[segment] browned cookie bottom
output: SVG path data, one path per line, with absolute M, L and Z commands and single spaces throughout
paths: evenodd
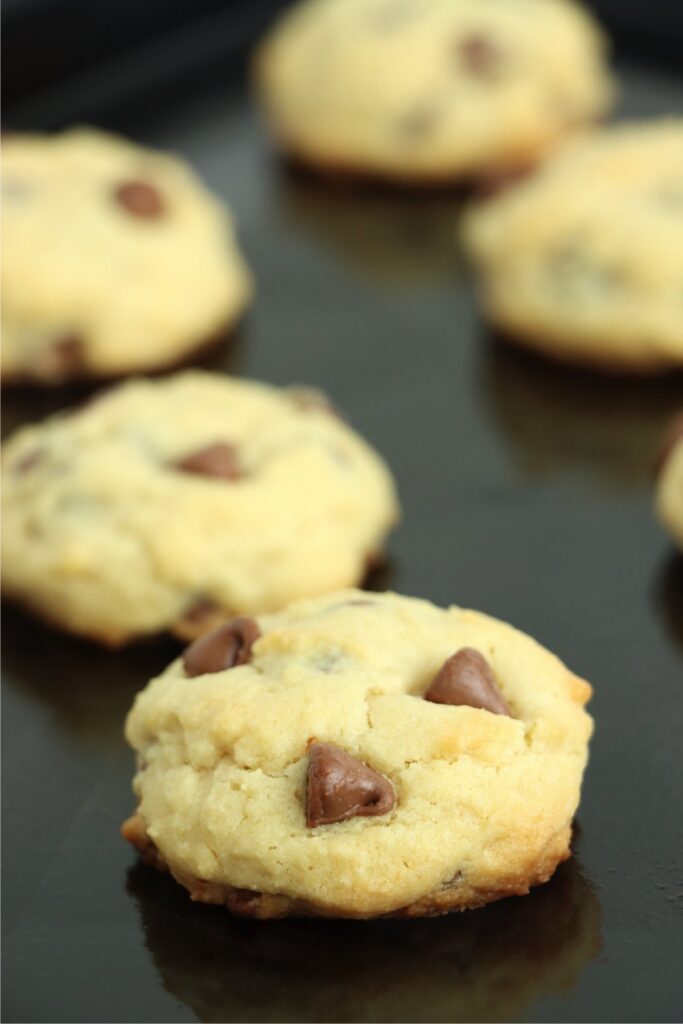
M 505 185 L 530 174 L 543 161 L 543 153 L 523 153 L 516 161 L 488 169 L 465 171 L 458 169 L 423 172 L 408 171 L 394 174 L 370 169 L 350 162 L 328 161 L 291 152 L 282 152 L 279 158 L 285 170 L 294 178 L 337 191 L 362 194 L 378 192 L 419 197 L 430 193 L 491 195 L 495 191 L 501 191 Z
M 599 342 L 593 346 L 583 341 L 580 348 L 569 348 L 555 347 L 551 339 L 544 336 L 542 332 L 531 334 L 489 319 L 490 330 L 494 338 L 504 344 L 519 348 L 536 357 L 547 360 L 554 365 L 574 368 L 578 370 L 602 375 L 627 378 L 644 377 L 657 377 L 667 374 L 682 374 L 683 367 L 672 359 L 654 358 L 648 361 L 634 361 L 627 358 L 611 357 L 603 355 Z
M 88 365 L 83 340 L 75 334 L 59 338 L 30 366 L 11 374 L 3 373 L 0 382 L 3 388 L 54 389 L 66 387 L 83 388 L 100 384 L 114 383 L 126 377 L 139 375 L 152 376 L 183 369 L 202 361 L 224 346 L 233 345 L 241 323 L 241 319 L 227 321 L 208 336 L 199 340 L 186 351 L 165 362 L 161 362 L 151 366 L 113 372 L 98 372 Z
M 170 868 L 148 833 L 144 819 L 136 812 L 122 824 L 122 834 L 138 851 L 144 861 L 159 870 L 171 873 L 176 880 L 187 889 L 192 901 L 225 906 L 233 914 L 259 919 L 273 919 L 291 916 L 308 916 L 345 918 L 382 917 L 402 918 L 438 916 L 450 912 L 477 908 L 509 896 L 527 894 L 531 888 L 549 880 L 560 863 L 570 857 L 571 826 L 564 829 L 549 842 L 541 857 L 534 860 L 525 871 L 501 880 L 495 889 L 479 889 L 466 883 L 459 871 L 449 883 L 429 893 L 419 900 L 386 914 L 376 915 L 351 914 L 342 908 L 334 908 L 275 894 L 264 893 L 206 881 Z

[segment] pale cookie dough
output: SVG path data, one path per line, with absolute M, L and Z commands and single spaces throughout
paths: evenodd
M 577 809 L 593 721 L 583 709 L 592 688 L 529 637 L 486 615 L 454 607 L 444 611 L 423 600 L 346 590 L 296 604 L 275 615 L 237 621 L 203 637 L 137 696 L 125 732 L 138 757 L 136 813 L 124 824 L 124 834 L 155 866 L 169 871 L 199 901 L 222 904 L 239 913 L 260 917 L 308 914 L 355 917 L 429 915 L 481 905 L 546 881 L 569 852 L 572 819 Z
M 557 359 L 607 371 L 654 372 L 683 367 L 683 119 L 617 126 L 569 147 L 548 162 L 536 175 L 472 210 L 465 224 L 465 240 L 481 279 L 482 303 L 487 317 L 510 339 Z
M 257 91 L 267 124 L 279 147 L 290 156 L 320 170 L 374 176 L 407 184 L 445 182 L 533 164 L 568 134 L 603 114 L 612 103 L 613 84 L 604 62 L 604 39 L 588 13 L 566 0 L 306 0 L 284 15 L 258 50 L 254 66 Z
M 679 549 L 683 552 L 683 413 L 681 413 L 672 424 L 659 458 L 656 492 L 656 509 L 658 517 L 673 538 Z
M 161 368 L 180 362 L 230 328 L 244 311 L 252 291 L 251 277 L 238 250 L 230 214 L 184 162 L 94 130 L 80 129 L 53 136 L 22 134 L 8 136 L 2 146 L 2 381 L 59 384 L 74 378 L 99 378 Z
M 299 389 L 282 389 L 196 370 L 160 380 L 128 382 L 108 391 L 84 407 L 19 430 L 3 447 L 3 591 L 60 627 L 113 645 L 166 629 L 188 638 L 230 614 L 274 610 L 290 601 L 361 581 L 370 558 L 381 553 L 387 532 L 397 520 L 398 506 L 391 474 L 379 456 L 334 413 L 322 394 Z

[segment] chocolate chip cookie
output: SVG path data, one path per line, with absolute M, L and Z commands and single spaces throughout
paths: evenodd
M 136 698 L 125 732 L 139 759 L 134 786 L 139 805 L 122 832 L 151 863 L 170 872 L 199 901 L 221 904 L 238 913 L 260 918 L 302 914 L 351 917 L 422 916 L 482 905 L 546 881 L 569 852 L 572 820 L 578 804 L 593 721 L 583 709 L 592 689 L 533 640 L 500 621 L 461 608 L 440 609 L 427 602 L 395 595 L 342 591 L 290 606 L 278 614 L 236 619 L 195 643 Z
M 605 371 L 652 373 L 683 367 L 683 118 L 614 127 L 561 151 L 536 174 L 471 211 L 465 225 L 465 239 L 480 277 L 483 308 L 490 321 L 510 339 L 551 357 Z
M 603 37 L 593 21 L 581 8 L 564 0 L 307 0 L 286 13 L 263 43 L 254 62 L 256 86 L 267 124 L 278 146 L 289 156 L 324 171 L 377 177 L 406 184 L 439 183 L 532 165 L 566 136 L 603 113 L 612 104 L 613 84 L 605 65 Z
M 683 552 L 683 411 L 672 423 L 661 447 L 657 462 L 656 508 L 659 519 L 672 536 L 679 549 Z
M 129 382 L 109 390 L 83 407 L 19 430 L 3 447 L 3 591 L 62 628 L 114 645 L 166 629 L 186 638 L 199 635 L 225 616 L 274 610 L 296 598 L 315 595 L 363 580 L 370 556 L 378 554 L 399 513 L 394 484 L 382 459 L 333 411 L 323 395 L 299 389 L 283 389 L 199 371 L 188 371 L 162 380 Z
M 2 376 L 5 383 L 59 384 L 77 378 L 101 378 L 166 367 L 182 361 L 226 330 L 240 317 L 252 292 L 251 278 L 236 245 L 231 216 L 184 162 L 100 132 L 79 129 L 52 136 L 12 134 L 3 140 L 2 195 Z

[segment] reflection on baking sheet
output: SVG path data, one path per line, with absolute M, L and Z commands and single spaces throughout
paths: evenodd
M 14 606 L 3 603 L 2 613 L 4 630 L 3 659 L 5 686 L 18 692 L 25 699 L 46 705 L 51 711 L 53 722 L 73 740 L 78 740 L 86 747 L 99 749 L 108 745 L 117 750 L 121 748 L 123 722 L 135 695 L 179 653 L 179 644 L 165 637 L 142 641 L 114 653 L 89 642 L 63 634 L 44 625 Z
M 328 245 L 351 268 L 380 282 L 391 284 L 443 282 L 455 279 L 460 269 L 456 227 L 463 200 L 462 193 L 409 194 L 322 181 L 298 169 L 289 169 L 277 182 L 280 217 L 289 225 Z
M 494 421 L 522 471 L 533 478 L 570 470 L 592 473 L 604 485 L 617 489 L 640 488 L 651 477 L 653 462 L 666 426 L 682 404 L 683 380 L 679 374 L 659 379 L 608 378 L 559 365 L 489 338 L 482 366 L 481 389 Z
M 357 922 L 308 919 L 261 922 L 234 918 L 221 908 L 190 903 L 185 891 L 169 878 L 141 865 L 130 870 L 127 886 L 140 911 L 146 943 L 166 989 L 206 1022 L 241 1020 L 314 1021 L 423 1021 L 426 1005 L 432 1021 L 510 1020 L 536 999 L 570 989 L 600 948 L 600 906 L 596 896 L 574 857 L 559 868 L 553 879 L 526 897 L 509 899 L 479 910 L 428 920 Z

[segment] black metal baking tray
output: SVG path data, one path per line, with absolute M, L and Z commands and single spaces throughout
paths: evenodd
M 652 516 L 651 457 L 667 419 L 683 401 L 682 377 L 643 382 L 603 379 L 555 367 L 494 342 L 483 329 L 453 229 L 463 196 L 418 196 L 329 190 L 309 178 L 294 177 L 271 160 L 234 65 L 186 87 L 105 102 L 89 117 L 150 144 L 183 152 L 236 211 L 243 245 L 258 279 L 258 299 L 235 342 L 211 355 L 212 366 L 278 383 L 303 382 L 323 387 L 392 464 L 402 493 L 405 519 L 391 542 L 389 566 L 375 585 L 486 610 L 530 632 L 594 684 L 597 729 L 580 812 L 575 855 L 548 885 L 524 898 L 436 921 L 361 923 L 298 921 L 263 923 L 236 920 L 218 908 L 194 906 L 174 883 L 141 866 L 117 832 L 131 806 L 132 757 L 122 741 L 122 720 L 135 693 L 178 649 L 163 639 L 113 654 L 51 632 L 10 608 L 4 615 L 4 1019 L 10 1021 L 674 1021 L 683 1013 L 681 974 L 681 732 L 683 701 L 683 563 Z M 652 70 L 625 65 L 623 113 L 647 115 L 681 110 L 681 81 Z M 6 113 L 16 128 L 58 124 L 75 115 L 73 88 L 60 116 L 56 92 Z M 5 429 L 65 404 L 65 395 L 6 394 L 3 411 Z

